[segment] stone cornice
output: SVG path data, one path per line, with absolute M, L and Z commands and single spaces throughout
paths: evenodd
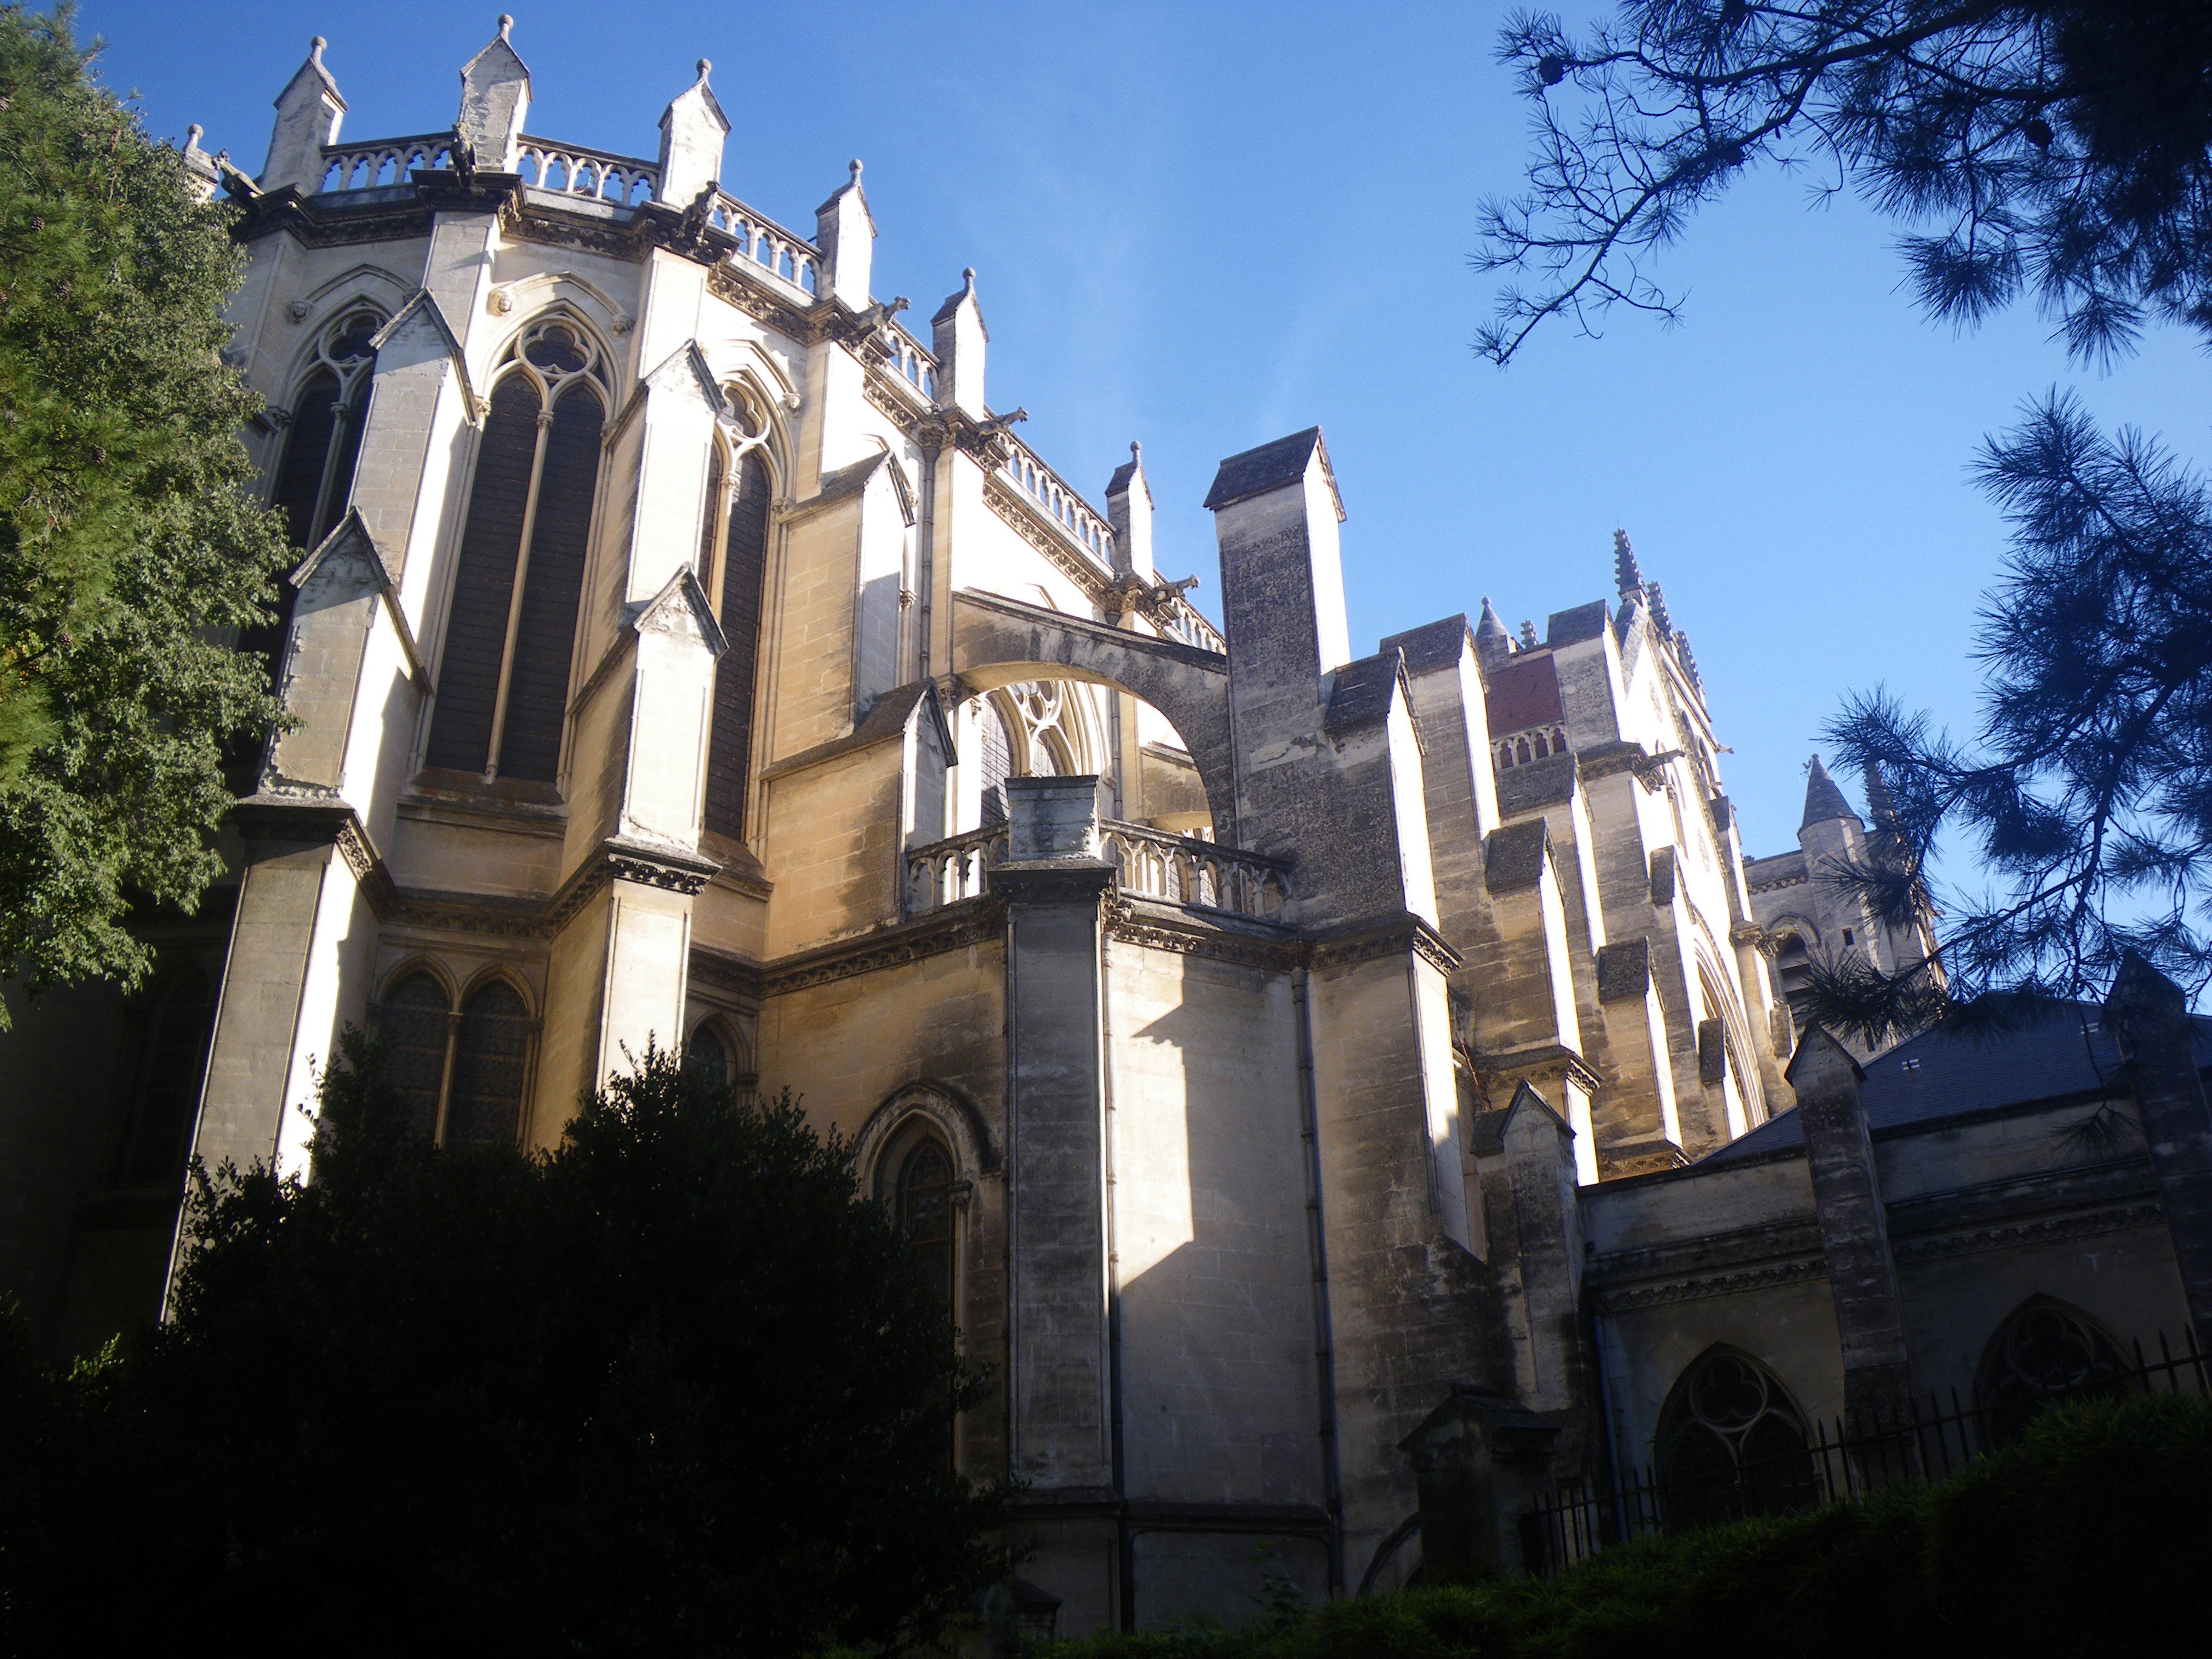
M 949 903 L 912 921 L 797 954 L 762 968 L 758 984 L 763 997 L 781 996 L 838 980 L 874 972 L 1003 939 L 1006 913 L 1005 902 L 994 894 Z
M 1577 1050 L 1559 1043 L 1547 1043 L 1495 1053 L 1471 1053 L 1468 1056 L 1475 1070 L 1489 1077 L 1502 1076 L 1534 1077 L 1553 1073 L 1572 1078 L 1594 1095 L 1602 1087 L 1600 1077 Z
M 1286 929 L 1279 939 L 1207 925 L 1183 913 L 1179 907 L 1157 906 L 1115 898 L 1106 906 L 1105 927 L 1109 939 L 1145 948 L 1199 957 L 1267 971 L 1287 972 L 1300 965 L 1304 957 L 1303 944 Z
M 1037 862 L 1003 863 L 991 868 L 991 889 L 1013 905 L 1094 903 L 1115 887 L 1117 871 L 1114 865 L 1090 858 Z

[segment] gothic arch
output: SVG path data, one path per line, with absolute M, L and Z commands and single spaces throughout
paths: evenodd
M 356 303 L 369 305 L 381 311 L 387 319 L 415 295 L 416 285 L 388 269 L 372 263 L 362 263 L 349 268 L 291 301 L 288 311 L 293 319 L 311 330 L 320 326 L 325 318 Z M 356 290 L 350 298 L 327 307 L 324 303 L 331 295 L 351 286 Z M 372 297 L 371 289 L 388 290 L 382 298 Z
M 509 963 L 500 961 L 487 963 L 475 970 L 459 985 L 456 1000 L 457 1006 L 465 1004 L 494 981 L 504 982 L 520 999 L 525 1011 L 534 1024 L 538 1018 L 534 993 L 527 980 Z
M 605 337 L 627 337 L 635 326 L 635 319 L 608 291 L 574 271 L 540 271 L 492 288 L 486 295 L 485 307 L 494 315 L 504 316 L 520 311 L 533 319 L 556 307 L 573 312 L 580 322 Z
M 437 982 L 447 996 L 449 1006 L 458 1006 L 461 983 L 441 959 L 427 952 L 417 951 L 403 958 L 386 973 L 380 981 L 375 1000 L 379 1005 L 410 975 L 418 972 L 426 973 Z
M 1818 1483 L 1809 1449 L 1811 1420 L 1772 1369 L 1740 1348 L 1717 1342 L 1683 1368 L 1661 1411 L 1655 1453 L 1671 1522 L 1692 1523 L 1796 1509 L 1818 1498 Z
M 955 1179 L 969 1180 L 997 1171 L 999 1159 L 982 1116 L 971 1103 L 944 1085 L 916 1081 L 896 1091 L 872 1113 L 854 1139 L 852 1158 L 865 1190 L 881 1197 L 890 1174 L 885 1152 L 902 1150 L 915 1129 L 926 1127 L 939 1135 L 953 1155 Z
M 1176 641 L 1161 640 L 972 589 L 961 589 L 953 597 L 953 667 L 970 692 L 986 692 L 1025 681 L 1081 680 L 1128 692 L 1150 704 L 1174 727 L 1203 781 L 1218 837 L 1233 846 L 1234 793 L 1227 711 L 1227 663 L 1220 654 Z
M 2002 1320 L 1985 1345 L 1977 1369 L 1972 1392 L 1986 1441 L 1994 1446 L 2010 1443 L 2047 1406 L 2069 1401 L 2115 1397 L 2128 1392 L 2130 1366 L 2124 1346 L 2102 1324 L 2078 1307 L 2039 1292 L 2027 1298 Z

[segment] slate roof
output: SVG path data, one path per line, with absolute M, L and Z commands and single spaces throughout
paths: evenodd
M 1221 463 L 1214 482 L 1202 506 L 1208 509 L 1218 509 L 1258 495 L 1297 483 L 1303 476 L 1311 457 L 1322 442 L 1322 428 L 1317 426 L 1227 458 Z M 1323 449 L 1323 466 L 1327 468 L 1326 453 Z
M 1353 661 L 1337 670 L 1325 717 L 1325 728 L 1334 732 L 1386 717 L 1402 665 L 1402 658 L 1395 648 L 1387 648 L 1380 653 Z
M 1382 639 L 1379 648 L 1385 655 L 1394 649 L 1402 650 L 1409 672 L 1425 672 L 1449 667 L 1457 660 L 1470 636 L 1468 617 L 1463 612 Z
M 1598 600 L 1558 613 L 1552 614 L 1547 619 L 1546 645 L 1554 649 L 1601 635 L 1609 623 L 1609 611 L 1605 601 Z
M 1804 816 L 1801 823 L 1801 830 L 1826 820 L 1844 818 L 1858 821 L 1858 816 L 1852 809 L 1816 754 L 1810 761 Z
M 2100 1006 L 2087 1003 L 2053 1002 L 2048 1018 L 2009 1032 L 1984 1036 L 1936 1029 L 1915 1036 L 1863 1066 L 1863 1100 L 1872 1132 L 1935 1122 L 1998 1108 L 2102 1092 L 2116 1086 L 2123 1063 Z M 1698 1161 L 1697 1168 L 1801 1147 L 1804 1138 L 1794 1108 Z M 2212 1066 L 2212 1018 L 2193 1017 L 2192 1052 L 2200 1067 Z

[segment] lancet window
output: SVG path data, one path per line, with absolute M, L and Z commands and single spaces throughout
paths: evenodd
M 427 757 L 429 767 L 550 784 L 558 767 L 586 551 L 597 484 L 610 375 L 603 354 L 586 332 L 556 316 L 525 330 L 512 347 L 489 398 L 462 538 Z
M 386 1050 L 385 1077 L 408 1099 L 413 1131 L 441 1145 L 512 1144 L 519 1136 L 529 1054 L 532 1021 L 521 994 L 504 979 L 489 980 L 456 1008 L 443 984 L 428 969 L 416 969 L 394 986 L 382 1001 L 379 1032 Z
M 2047 1406 L 2068 1401 L 2113 1397 L 2126 1392 L 2129 1365 L 2116 1344 L 2081 1314 L 2047 1297 L 2036 1297 L 2025 1303 L 2004 1321 L 1988 1344 L 1977 1375 L 1975 1394 L 1988 1443 L 1999 1446 L 2017 1439 L 2032 1419 Z
M 293 398 L 283 456 L 274 481 L 270 503 L 284 514 L 290 541 L 302 551 L 316 547 L 342 517 L 349 496 L 374 363 L 374 337 L 385 320 L 374 310 L 352 309 L 322 331 L 318 339 L 314 360 Z M 295 593 L 288 583 L 279 582 L 276 617 L 249 631 L 242 646 L 273 660 L 289 627 Z
M 895 1193 L 895 1217 L 913 1258 L 926 1281 L 943 1303 L 950 1305 L 953 1291 L 954 1245 L 953 1165 L 950 1152 L 933 1135 L 924 1135 L 902 1154 L 898 1165 Z
M 1810 1504 L 1818 1497 L 1805 1420 L 1771 1372 L 1746 1355 L 1718 1346 L 1707 1352 L 1683 1374 L 1662 1412 L 1658 1448 L 1671 1524 L 1700 1524 L 1725 1518 L 1772 1514 Z
M 186 967 L 170 977 L 157 991 L 138 1067 L 119 1173 L 123 1185 L 149 1185 L 174 1181 L 186 1163 L 213 1029 L 215 1002 L 209 978 L 197 967 Z
M 728 647 L 716 665 L 703 823 L 708 830 L 739 840 L 745 833 L 772 486 L 770 471 L 757 449 L 742 454 L 733 467 L 718 447 L 712 465 L 699 568 L 714 597 Z M 757 433 L 757 417 L 747 411 L 739 422 Z

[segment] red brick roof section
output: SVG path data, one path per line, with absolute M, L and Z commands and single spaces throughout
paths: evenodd
M 1489 731 L 1497 737 L 1561 720 L 1562 706 L 1553 658 L 1546 653 L 1525 661 L 1510 662 L 1493 670 L 1488 677 L 1486 703 Z

